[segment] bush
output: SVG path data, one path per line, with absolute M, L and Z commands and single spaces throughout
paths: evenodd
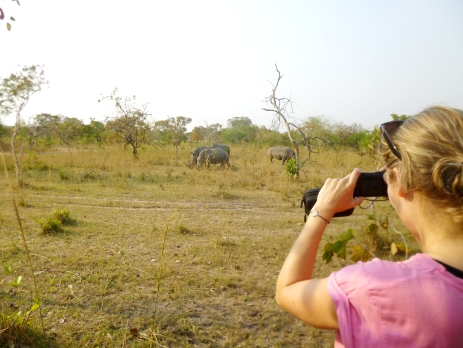
M 46 234 L 54 232 L 59 232 L 62 230 L 61 227 L 61 221 L 53 218 L 51 217 L 46 217 L 41 219 L 37 220 L 37 222 L 41 227 L 43 233 Z
M 69 223 L 71 219 L 70 217 L 70 213 L 68 210 L 64 209 L 60 211 L 56 210 L 55 209 L 52 215 L 55 219 L 59 221 L 63 224 Z
M 37 222 L 41 227 L 43 233 L 46 234 L 54 232 L 61 232 L 62 230 L 61 226 L 70 222 L 71 220 L 69 211 L 65 209 L 61 210 L 62 211 L 54 210 L 50 216 L 37 220 Z
M 294 158 L 289 158 L 284 165 L 286 172 L 287 175 L 292 177 L 297 174 L 299 170 L 298 161 Z

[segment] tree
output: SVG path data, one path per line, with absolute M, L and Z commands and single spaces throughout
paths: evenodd
M 194 127 L 191 133 L 191 142 L 198 144 L 199 142 L 208 143 L 216 143 L 221 142 L 221 134 L 222 124 L 216 123 L 211 125 L 201 126 Z
M 249 127 L 253 126 L 252 120 L 250 118 L 246 117 L 232 117 L 234 118 L 230 119 L 227 121 L 229 129 L 230 128 L 240 128 L 240 129 Z
M 325 140 L 331 146 L 336 147 L 341 146 L 339 147 L 347 146 L 355 148 L 357 150 L 363 150 L 368 147 L 368 144 L 372 135 L 370 131 L 366 130 L 358 123 L 354 123 L 347 125 L 342 122 L 336 122 L 324 116 L 316 116 L 314 117 L 310 117 L 304 121 L 301 127 L 306 133 Z
M 297 164 L 294 173 L 295 178 L 299 176 L 299 172 L 302 165 L 310 159 L 310 155 L 313 151 L 314 147 L 318 146 L 318 141 L 320 140 L 326 143 L 328 142 L 321 138 L 314 136 L 309 137 L 307 133 L 300 127 L 289 121 L 289 112 L 292 112 L 292 101 L 288 98 L 281 98 L 277 97 L 276 92 L 280 82 L 283 77 L 278 69 L 277 65 L 275 63 L 276 70 L 278 74 L 277 82 L 273 86 L 271 95 L 263 100 L 270 104 L 270 108 L 263 108 L 264 111 L 268 111 L 274 113 L 273 125 L 278 128 L 279 128 L 282 123 L 286 129 L 287 135 L 291 143 L 295 150 Z M 306 146 L 309 151 L 309 157 L 301 162 L 299 144 Z M 297 136 L 301 139 L 297 140 L 296 136 Z
M 98 144 L 102 144 L 105 140 L 105 125 L 101 122 L 91 119 L 90 124 L 86 125 L 84 125 L 82 133 L 82 141 L 87 142 L 95 141 Z
M 175 117 L 170 117 L 166 120 L 156 121 L 154 125 L 155 131 L 159 133 L 160 138 L 162 142 L 167 143 L 171 143 L 175 146 L 176 152 L 177 157 L 178 155 L 178 145 L 182 142 L 187 140 L 186 133 L 187 130 L 186 125 L 191 123 L 192 119 L 187 117 L 181 116 Z
M 361 141 L 364 141 L 364 138 L 368 136 L 370 132 L 364 129 L 361 125 L 357 123 L 353 123 L 349 125 L 347 125 L 341 122 L 337 122 L 334 127 L 334 133 L 339 145 L 352 147 L 357 150 L 360 150 L 361 145 Z
M 214 123 L 216 124 L 206 125 L 205 130 L 205 141 L 209 143 L 216 143 L 221 142 L 222 125 L 218 123 Z
M 228 127 L 222 131 L 222 137 L 225 142 L 230 142 L 234 143 L 243 142 L 251 142 L 255 139 L 258 132 L 258 126 L 253 125 L 252 121 L 247 117 L 235 117 L 228 120 Z
M 58 127 L 61 120 L 59 116 L 46 113 L 42 113 L 36 115 L 31 118 L 29 126 L 29 133 L 28 137 L 29 141 L 29 148 L 31 151 L 34 144 L 35 144 L 40 137 L 46 137 L 48 141 L 51 141 L 52 133 L 56 132 Z
M 205 140 L 206 139 L 207 131 L 205 127 L 201 126 L 197 126 L 195 127 L 194 127 L 191 133 L 191 142 L 195 143 L 196 144 Z
M 284 133 L 280 133 L 274 130 L 268 129 L 264 126 L 260 126 L 258 131 L 256 135 L 255 142 L 264 145 L 271 147 L 280 145 L 285 146 L 290 146 L 291 144 L 288 139 L 288 138 Z
M 57 128 L 58 133 L 61 140 L 63 142 L 70 147 L 71 142 L 75 140 L 83 134 L 84 125 L 82 121 L 76 118 L 63 117 L 60 123 Z
M 8 115 L 11 113 L 16 113 L 14 129 L 11 139 L 11 147 L 16 169 L 16 176 L 18 181 L 18 185 L 22 187 L 22 178 L 21 163 L 25 140 L 24 137 L 19 151 L 15 148 L 16 142 L 16 138 L 19 134 L 21 130 L 21 114 L 32 96 L 32 95 L 41 90 L 43 85 L 48 84 L 45 78 L 43 67 L 38 65 L 33 65 L 28 67 L 23 67 L 19 73 L 11 74 L 8 78 L 4 78 L 1 83 L 0 90 L 0 115 Z
M 144 143 L 149 143 L 150 131 L 150 126 L 147 120 L 149 116 L 151 116 L 147 109 L 147 104 L 146 104 L 139 108 L 135 103 L 135 95 L 131 98 L 127 97 L 123 98 L 117 96 L 117 87 L 110 95 L 102 98 L 114 102 L 115 106 L 115 116 L 111 117 L 107 117 L 106 129 L 114 133 L 114 138 L 116 142 L 124 143 L 125 146 L 130 145 L 132 148 L 132 153 L 135 160 L 139 159 L 138 150 Z
M 169 117 L 168 119 L 155 122 L 154 127 L 161 135 L 161 140 L 166 143 L 171 143 L 177 147 L 181 142 L 186 140 L 186 125 L 191 123 L 192 119 L 187 117 L 181 116 L 175 117 Z

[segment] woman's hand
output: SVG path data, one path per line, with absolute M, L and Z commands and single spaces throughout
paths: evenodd
M 318 195 L 317 201 L 312 209 L 320 211 L 320 214 L 329 220 L 336 212 L 340 212 L 354 207 L 360 204 L 364 201 L 365 197 L 360 197 L 354 198 L 354 190 L 361 171 L 357 167 L 349 174 L 343 178 L 327 178 Z

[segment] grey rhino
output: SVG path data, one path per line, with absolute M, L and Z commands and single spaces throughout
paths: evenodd
M 207 148 L 202 150 L 199 155 L 197 159 L 197 168 L 201 168 L 204 163 L 207 169 L 210 164 L 221 164 L 221 167 L 225 165 L 230 166 L 229 161 L 229 157 L 227 152 L 220 148 Z
M 190 162 L 190 167 L 192 167 L 197 164 L 197 159 L 201 151 L 208 148 L 212 148 L 211 147 L 202 146 L 197 148 L 191 153 Z M 230 157 L 230 148 L 228 145 L 224 144 L 213 144 L 212 147 L 213 148 L 221 148 L 227 152 Z
M 226 144 L 213 144 L 212 148 L 213 147 L 217 147 L 221 148 L 227 152 L 230 157 L 230 147 Z
M 272 163 L 273 163 L 273 158 L 280 160 L 282 160 L 282 164 L 284 165 L 285 161 L 286 161 L 291 158 L 295 158 L 295 153 L 293 149 L 289 147 L 281 146 L 275 146 L 277 147 L 273 147 L 268 150 L 268 154 Z
M 206 146 L 202 146 L 197 148 L 191 153 L 190 162 L 190 167 L 192 167 L 196 165 L 197 161 L 197 159 L 201 151 L 207 148 Z

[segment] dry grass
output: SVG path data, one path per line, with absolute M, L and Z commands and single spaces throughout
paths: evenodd
M 333 346 L 334 332 L 311 329 L 281 310 L 274 301 L 274 287 L 279 269 L 303 222 L 303 211 L 300 207 L 301 195 L 309 188 L 322 186 L 325 177 L 345 175 L 356 166 L 368 172 L 378 169 L 372 160 L 350 152 L 336 153 L 329 151 L 311 156 L 316 162 L 306 165 L 300 180 L 294 181 L 286 176 L 280 162 L 269 164 L 265 148 L 234 146 L 231 150 L 231 167 L 227 171 L 217 167 L 199 170 L 186 167 L 191 147 L 183 146 L 177 158 L 173 147 L 142 149 L 139 161 L 134 163 L 129 152 L 117 147 L 81 147 L 77 149 L 48 149 L 30 154 L 25 158 L 25 189 L 9 191 L 5 173 L 0 174 L 1 195 L 0 208 L 0 266 L 10 265 L 14 275 L 23 275 L 22 285 L 16 289 L 0 284 L 0 307 L 2 312 L 27 310 L 32 304 L 32 282 L 13 209 L 12 198 L 17 202 L 41 297 L 44 333 L 35 312 L 35 333 L 45 340 L 43 346 L 76 347 L 184 347 L 329 347 Z M 372 222 L 366 219 L 370 211 L 355 210 L 353 217 L 334 219 L 323 239 L 329 240 L 352 227 L 367 244 L 366 227 Z M 56 210 L 67 209 L 73 220 L 59 232 L 43 234 L 37 221 Z M 324 276 L 350 262 L 336 259 L 325 265 L 321 260 L 322 244 L 315 276 Z M 387 202 L 376 205 L 376 215 L 385 213 L 399 230 L 404 230 Z M 5 153 L 8 168 L 13 176 L 12 159 Z M 400 237 L 392 234 L 391 239 L 400 242 Z

